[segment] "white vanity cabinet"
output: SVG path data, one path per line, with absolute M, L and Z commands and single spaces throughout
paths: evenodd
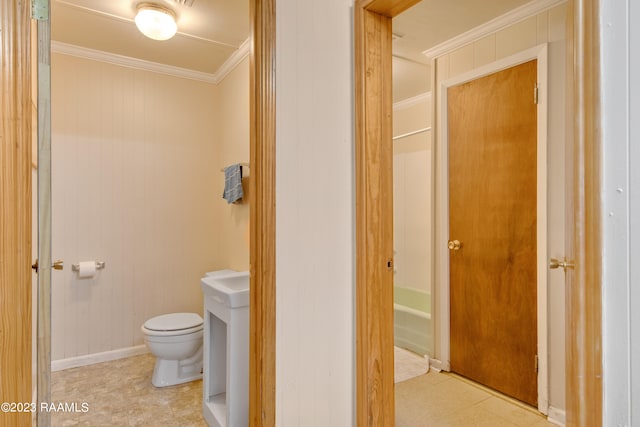
M 200 280 L 204 296 L 204 331 L 203 390 L 203 415 L 210 427 L 248 427 L 249 343 L 249 272 L 222 271 L 209 273 Z

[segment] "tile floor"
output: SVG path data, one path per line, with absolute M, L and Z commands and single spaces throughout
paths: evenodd
M 207 427 L 201 413 L 202 382 L 198 381 L 166 388 L 154 388 L 151 383 L 154 359 L 149 353 L 124 359 L 52 373 L 52 402 L 88 404 L 88 413 L 52 413 L 52 426 L 120 426 Z M 397 359 L 400 365 L 407 362 L 407 357 L 414 357 L 413 362 L 409 362 L 410 368 L 398 366 L 397 371 L 405 370 L 400 375 L 404 377 L 419 375 L 396 384 L 396 427 L 466 427 L 470 426 L 505 427 L 539 427 L 552 426 L 537 412 L 497 396 L 493 393 L 450 374 L 431 372 L 425 374 L 424 358 L 400 351 Z
M 97 426 L 101 427 L 122 426 L 143 426 L 184 427 L 207 426 L 202 415 L 202 380 L 169 387 L 155 388 L 151 383 L 151 377 L 155 360 L 149 353 L 124 359 L 60 371 L 52 373 L 52 402 L 78 403 L 78 408 L 85 401 L 89 406 L 87 412 L 52 413 L 52 426 Z
M 479 386 L 451 374 L 431 371 L 427 374 L 418 376 L 412 379 L 396 384 L 396 427 L 468 427 L 472 426 L 493 427 L 546 427 L 555 425 L 548 422 L 545 417 L 533 409 L 500 396 Z

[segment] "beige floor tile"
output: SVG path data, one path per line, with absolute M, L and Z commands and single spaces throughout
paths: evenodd
M 207 427 L 202 415 L 202 381 L 197 381 L 171 387 L 155 388 L 151 384 L 154 359 L 148 354 L 110 362 L 52 373 L 52 402 L 88 402 L 89 413 L 52 413 L 52 426 L 120 426 Z M 396 427 L 465 427 L 469 426 L 492 427 L 552 427 L 541 415 L 502 399 L 480 388 L 449 374 L 433 372 L 396 384 Z
M 207 427 L 202 414 L 202 380 L 169 387 L 156 388 L 150 383 L 155 359 L 149 354 L 139 356 L 52 373 L 52 402 L 86 402 L 90 405 L 88 413 L 60 413 L 52 414 L 52 426 L 146 426 L 181 427 L 186 426 Z
M 480 406 L 476 405 L 456 412 L 446 417 L 442 417 L 436 425 L 444 427 L 464 427 L 468 426 L 489 427 L 515 427 L 515 424 L 486 410 Z
M 546 422 L 546 419 L 541 414 L 530 409 L 526 409 L 518 405 L 497 397 L 493 397 L 480 404 L 484 409 L 492 413 L 508 420 L 520 427 L 529 427 L 541 421 Z M 548 426 L 551 423 L 547 423 Z
M 424 420 L 441 420 L 491 397 L 491 395 L 481 390 L 451 378 L 435 383 L 428 381 L 431 373 L 396 385 L 396 411 L 398 415 L 397 419 L 406 425 L 412 425 L 409 423 L 420 423 Z M 436 426 L 439 424 L 430 424 Z
M 492 427 L 549 427 L 553 425 L 546 421 L 545 417 L 534 410 L 512 402 L 469 382 L 461 380 L 457 376 L 444 373 L 430 373 L 396 384 L 396 427 L 465 427 L 469 426 Z

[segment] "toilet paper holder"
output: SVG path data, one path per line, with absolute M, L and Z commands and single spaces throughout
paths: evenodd
M 101 270 L 105 268 L 105 262 L 103 261 L 97 261 L 95 262 L 96 266 L 96 270 Z M 77 272 L 79 272 L 80 268 L 80 265 L 78 264 L 72 264 L 72 271 Z

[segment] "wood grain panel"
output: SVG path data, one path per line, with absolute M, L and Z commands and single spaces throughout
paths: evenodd
M 574 272 L 569 272 L 566 291 L 567 305 L 566 366 L 567 426 L 601 426 L 603 421 L 602 404 L 603 395 L 602 336 L 602 283 L 601 202 L 600 197 L 602 190 L 600 162 L 602 157 L 600 126 L 600 95 L 599 88 L 600 70 L 599 21 L 599 1 L 576 0 L 570 3 L 568 38 L 573 55 L 573 85 L 574 131 L 572 160 L 573 175 L 569 177 L 568 190 L 572 195 L 573 217 L 567 219 L 574 227 L 573 253 L 576 266 Z
M 1 0 L 0 5 L 0 41 L 0 83 L 1 87 L 0 122 L 0 402 L 32 402 L 31 379 L 31 365 L 32 357 L 31 334 L 32 307 L 31 296 L 31 257 L 32 253 L 31 218 L 31 112 L 31 43 L 30 2 L 23 1 Z M 4 426 L 23 426 L 31 424 L 31 413 L 0 413 L 0 423 Z
M 450 272 L 451 370 L 536 407 L 537 401 L 537 374 L 534 363 L 537 352 L 537 126 L 537 107 L 531 95 L 537 80 L 537 61 L 533 60 L 448 89 L 449 183 L 450 238 L 462 241 L 461 249 L 450 251 Z
M 276 346 L 275 265 L 275 107 L 275 0 L 251 0 L 251 35 L 253 47 L 251 53 L 250 82 L 250 160 L 252 177 L 250 181 L 250 261 L 251 285 L 250 308 L 250 354 L 249 421 L 251 426 L 275 426 L 275 350 Z
M 360 0 L 360 7 L 374 13 L 376 13 L 386 17 L 392 18 L 396 16 L 412 6 L 420 2 L 420 0 Z
M 356 347 L 357 369 L 357 426 L 392 426 L 395 421 L 393 372 L 394 368 L 393 337 L 393 269 L 386 264 L 393 260 L 393 237 L 392 160 L 393 156 L 392 133 L 391 62 L 391 19 L 357 7 L 355 19 L 356 37 L 356 235 L 357 256 L 356 277 L 356 299 L 358 303 L 356 316 L 357 340 Z
M 395 408 L 393 374 L 394 365 L 393 334 L 393 174 L 392 118 L 391 19 L 420 0 L 362 0 L 355 4 L 354 23 L 355 32 L 356 140 L 356 391 L 356 425 L 361 426 L 393 426 L 395 422 Z

